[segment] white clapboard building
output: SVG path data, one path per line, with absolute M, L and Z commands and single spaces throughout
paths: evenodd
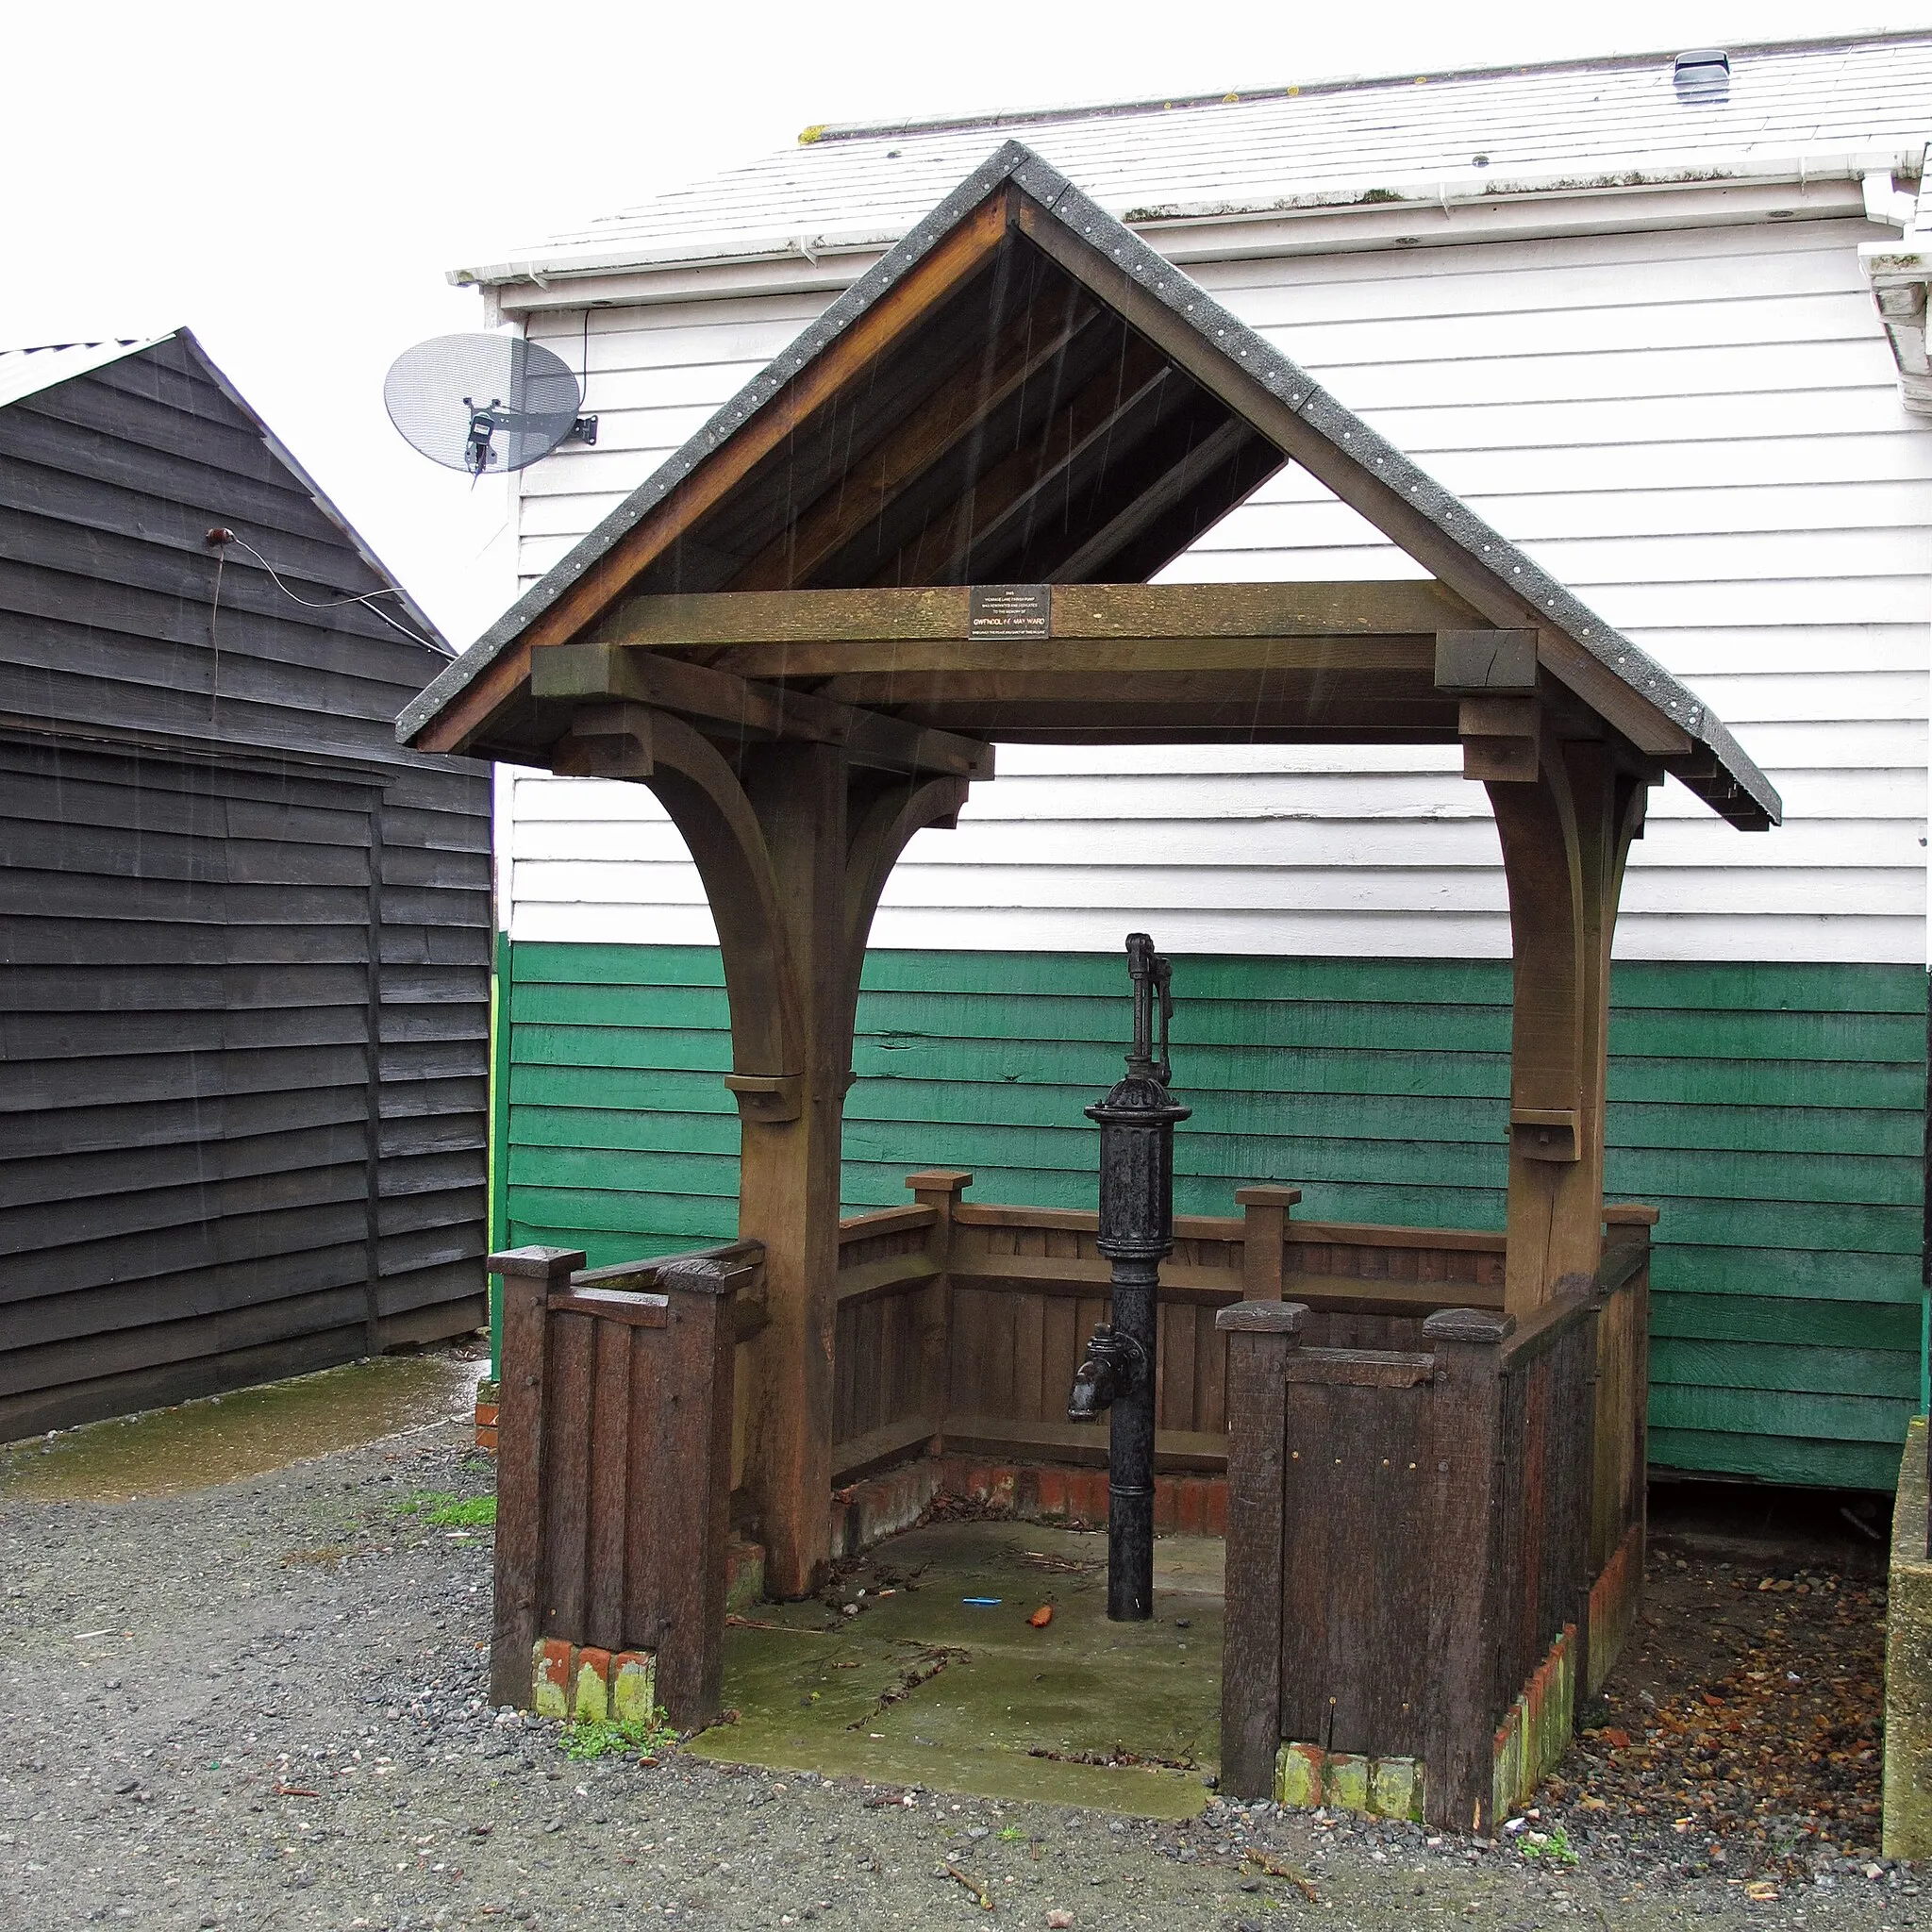
M 487 314 L 585 367 L 596 444 L 569 444 L 516 479 L 521 584 L 538 578 L 1009 134 L 1026 142 L 1713 704 L 1785 797 L 1783 827 L 1742 839 L 1677 787 L 1659 790 L 1623 898 L 1612 1041 L 1610 1187 L 1658 1205 L 1652 1457 L 1691 1471 L 1875 1488 L 1894 1475 L 1905 1418 L 1923 1401 L 1928 644 L 1932 644 L 1932 420 L 1924 326 L 1932 204 L 1920 191 L 1932 114 L 1932 32 L 1376 80 L 907 125 L 808 129 L 795 147 L 456 276 L 479 288 Z M 885 1204 L 922 1162 L 972 1167 L 985 1199 L 1089 1200 L 1094 1147 L 1079 1108 L 1118 1064 L 1100 994 L 1125 993 L 1122 935 L 1144 926 L 1177 961 L 1176 1079 L 1200 1105 L 1181 1150 L 1183 1207 L 1223 1212 L 1243 1180 L 1295 1180 L 1324 1218 L 1500 1225 L 1509 941 L 1498 841 L 1485 796 L 1443 749 L 1007 749 L 955 831 L 922 833 L 892 880 L 875 925 L 847 1130 L 847 1199 Z M 499 1240 L 569 1240 L 603 1261 L 730 1233 L 736 1183 L 720 983 L 703 891 L 675 834 L 643 789 L 507 772 L 499 776 Z M 1417 567 L 1291 464 L 1163 574 L 1170 579 L 1346 579 L 1417 574 Z

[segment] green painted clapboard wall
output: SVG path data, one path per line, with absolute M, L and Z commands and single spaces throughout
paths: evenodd
M 1655 1277 L 1652 1459 L 1663 1466 L 1790 1481 L 1888 1489 L 1922 1377 L 1921 1245 L 1927 978 L 1910 967 L 1623 964 L 1614 973 L 1607 1191 L 1662 1208 Z M 1176 1151 L 1181 1210 L 1230 1213 L 1235 1186 L 1272 1177 L 1302 1184 L 1305 1215 L 1418 1224 L 1502 1225 L 1509 978 L 1503 961 L 1177 958 L 1174 1084 L 1194 1108 Z M 509 971 L 507 1156 L 496 1160 L 498 1239 L 585 1246 L 595 1264 L 728 1238 L 735 1230 L 737 1121 L 719 1078 L 730 1066 L 726 1008 L 714 950 L 521 942 L 499 953 Z M 903 1202 L 906 1172 L 935 1163 L 971 1168 L 978 1199 L 1070 1206 L 1091 1202 L 1096 1140 L 1080 1110 L 1116 1078 L 1130 1012 L 1124 962 L 1112 956 L 874 951 L 867 960 L 845 1138 L 844 1194 L 851 1209 Z

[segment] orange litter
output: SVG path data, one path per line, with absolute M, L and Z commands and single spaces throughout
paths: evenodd
M 1032 1627 L 1042 1628 L 1049 1624 L 1054 1613 L 1052 1605 L 1042 1605 L 1028 1616 L 1027 1621 Z

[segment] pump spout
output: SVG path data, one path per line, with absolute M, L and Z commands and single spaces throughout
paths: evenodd
M 1084 1358 L 1075 1373 L 1067 1411 L 1070 1422 L 1094 1422 L 1119 1399 L 1138 1387 L 1146 1354 L 1135 1338 L 1107 1324 L 1098 1324 Z
M 1075 1374 L 1071 1392 L 1067 1414 L 1070 1422 L 1078 1423 L 1095 1422 L 1111 1406 L 1113 1398 L 1111 1374 L 1106 1364 L 1089 1360 L 1081 1364 Z

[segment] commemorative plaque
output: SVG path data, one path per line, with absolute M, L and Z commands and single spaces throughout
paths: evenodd
M 1047 586 L 974 586 L 969 589 L 969 639 L 1045 639 L 1051 636 L 1051 589 Z

